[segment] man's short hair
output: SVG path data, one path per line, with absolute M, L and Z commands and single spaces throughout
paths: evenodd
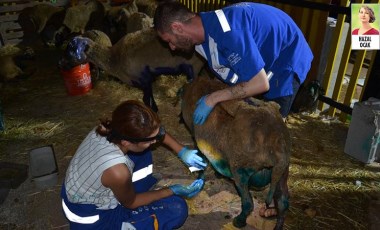
M 164 1 L 157 6 L 154 17 L 153 21 L 154 27 L 156 31 L 165 32 L 171 32 L 171 28 L 170 27 L 172 23 L 176 21 L 184 23 L 190 19 L 191 18 L 196 14 L 189 10 L 186 6 L 179 2 L 175 1 Z

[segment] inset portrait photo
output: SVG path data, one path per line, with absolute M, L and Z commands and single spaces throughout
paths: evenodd
M 370 50 L 379 49 L 380 45 L 380 31 L 379 33 L 380 27 L 379 18 L 378 18 L 380 10 L 380 4 L 351 4 L 351 23 L 352 45 L 352 49 L 366 49 Z

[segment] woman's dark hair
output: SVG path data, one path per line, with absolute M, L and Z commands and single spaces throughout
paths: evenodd
M 373 9 L 366 5 L 362 5 L 360 9 L 359 8 L 359 13 L 362 8 L 364 8 L 369 14 L 370 19 L 369 17 L 369 23 L 371 23 L 375 22 L 376 19 L 375 14 L 373 10 Z
M 191 18 L 195 16 L 195 13 L 194 13 L 183 4 L 179 2 L 170 0 L 166 0 L 159 3 L 155 11 L 154 19 L 153 20 L 153 24 L 156 31 L 163 32 L 168 33 L 166 32 L 171 32 L 171 27 L 170 27 L 172 23 L 177 21 L 180 22 L 185 23 Z
M 156 130 L 160 127 L 160 120 L 157 114 L 152 110 L 146 106 L 141 102 L 134 100 L 127 100 L 116 107 L 112 114 L 112 118 L 110 121 L 109 119 L 101 120 L 101 123 L 96 130 L 97 133 L 102 136 L 106 136 L 109 141 L 118 145 L 121 141 L 121 136 L 126 136 L 134 138 L 145 138 L 152 134 Z

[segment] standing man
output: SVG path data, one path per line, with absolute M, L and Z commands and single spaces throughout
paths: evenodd
M 313 55 L 302 32 L 291 18 L 284 12 L 274 7 L 262 4 L 245 2 L 232 5 L 218 10 L 196 14 L 191 11 L 179 2 L 171 1 L 159 5 L 156 10 L 154 18 L 154 26 L 161 39 L 168 43 L 172 50 L 190 51 L 194 49 L 208 61 L 209 66 L 220 79 L 231 87 L 214 92 L 199 99 L 197 107 L 194 113 L 194 124 L 202 125 L 215 105 L 220 102 L 235 99 L 240 99 L 262 94 L 263 99 L 276 102 L 281 106 L 280 113 L 285 119 L 290 111 L 292 103 L 300 85 L 304 82 L 311 65 Z

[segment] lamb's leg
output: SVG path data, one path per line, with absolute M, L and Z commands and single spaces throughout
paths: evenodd
M 185 64 L 181 64 L 179 67 L 181 73 L 183 73 L 187 76 L 187 80 L 190 82 L 192 81 L 194 77 L 194 73 L 192 65 Z
M 246 220 L 248 216 L 253 210 L 254 206 L 253 201 L 248 188 L 249 179 L 253 173 L 253 170 L 252 170 L 239 169 L 233 172 L 236 187 L 239 194 L 241 198 L 241 213 L 237 216 L 234 218 L 233 223 L 234 226 L 240 228 L 245 226 L 246 224 Z
M 158 110 L 158 108 L 153 96 L 152 88 L 151 86 L 149 87 L 141 89 L 143 90 L 143 100 L 144 104 L 150 107 L 153 111 L 157 112 Z
M 157 76 L 153 74 L 150 70 L 149 66 L 146 66 L 144 70 L 141 74 L 141 77 L 137 80 L 139 81 L 132 81 L 132 85 L 136 87 L 141 89 L 143 92 L 143 100 L 144 104 L 150 107 L 153 111 L 157 112 L 158 108 L 156 103 L 154 99 L 152 85 L 153 79 Z
M 277 230 L 283 229 L 283 225 L 284 225 L 286 211 L 288 210 L 289 206 L 289 195 L 287 183 L 288 179 L 289 170 L 287 167 L 287 169 L 283 174 L 277 186 L 276 193 L 275 191 L 274 198 L 277 209 L 277 222 L 275 228 Z
M 277 160 L 274 167 L 272 169 L 271 181 L 270 188 L 265 201 L 267 208 L 272 203 L 273 199 L 274 193 L 278 184 L 279 183 L 282 176 L 287 169 L 288 171 L 289 166 L 288 162 L 285 160 Z

